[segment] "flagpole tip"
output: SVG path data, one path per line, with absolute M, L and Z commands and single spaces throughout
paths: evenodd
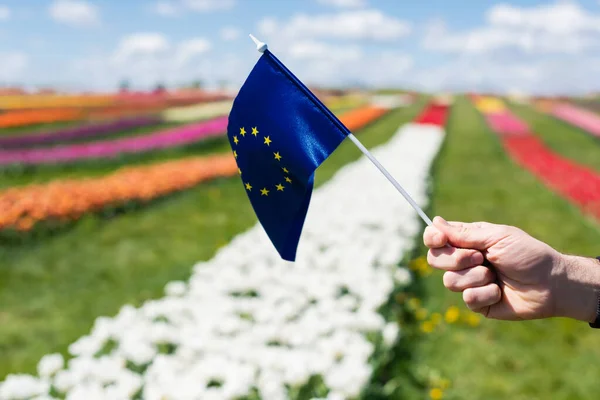
M 255 37 L 251 34 L 249 34 L 249 36 L 256 45 L 257 47 L 257 51 L 264 53 L 268 48 L 267 44 L 260 41 Z

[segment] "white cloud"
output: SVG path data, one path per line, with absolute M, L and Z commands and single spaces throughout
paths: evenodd
M 28 65 L 28 58 L 26 54 L 18 52 L 13 52 L 9 53 L 0 53 L 0 58 L 2 61 L 2 68 L 0 68 L 0 81 L 3 81 L 3 83 L 9 83 L 14 82 L 19 79 L 23 78 L 24 72 Z
M 195 38 L 193 39 L 187 40 L 179 44 L 177 48 L 174 60 L 177 65 L 184 65 L 189 61 L 196 56 L 201 55 L 208 52 L 212 47 L 211 42 L 204 38 Z
M 259 30 L 262 35 L 269 36 L 285 37 L 289 39 L 302 38 L 331 38 L 355 40 L 365 40 L 392 41 L 407 36 L 411 31 L 411 27 L 408 22 L 386 15 L 378 10 L 360 10 L 358 11 L 346 11 L 334 14 L 309 15 L 305 14 L 297 14 L 288 21 L 281 22 L 274 18 L 266 18 L 259 22 Z
M 163 54 L 170 49 L 170 44 L 167 38 L 162 33 L 135 33 L 122 38 L 115 51 L 111 59 L 116 63 L 126 63 L 136 58 L 153 57 Z
M 453 53 L 487 53 L 504 49 L 511 49 L 526 53 L 559 53 L 574 54 L 600 47 L 600 16 L 586 11 L 577 4 L 569 2 L 558 2 L 550 4 L 526 8 L 507 5 L 496 5 L 489 10 L 486 15 L 486 25 L 465 32 L 450 32 L 444 24 L 438 21 L 431 24 L 426 31 L 423 41 L 423 47 L 429 50 L 435 50 Z
M 581 93 L 598 88 L 597 77 L 600 72 L 600 14 L 585 9 L 575 1 L 558 1 L 526 8 L 503 4 L 492 6 L 485 15 L 484 24 L 471 30 L 457 32 L 450 29 L 441 21 L 434 21 L 426 27 L 421 46 L 428 50 L 446 53 L 450 58 L 449 62 L 439 67 L 427 67 L 414 72 L 414 80 L 420 87 L 428 89 L 446 88 L 464 90 L 477 90 L 501 92 L 511 89 L 535 93 L 554 94 Z
M 497 5 L 491 8 L 486 16 L 487 21 L 492 25 L 527 30 L 542 31 L 554 34 L 571 34 L 577 32 L 593 31 L 600 32 L 600 16 L 589 13 L 575 2 L 565 1 L 560 1 L 554 3 L 536 6 L 531 8 L 519 7 L 505 4 Z
M 229 27 L 225 27 L 220 30 L 220 36 L 222 40 L 227 41 L 232 41 L 238 39 L 240 35 L 240 30 L 234 27 L 228 26 Z
M 159 82 L 169 85 L 174 84 L 188 83 L 194 80 L 214 80 L 228 78 L 227 73 L 235 70 L 237 64 L 231 58 L 223 62 L 222 54 L 215 55 L 211 53 L 212 44 L 208 39 L 199 37 L 173 43 L 164 34 L 156 32 L 140 32 L 123 37 L 117 44 L 114 50 L 108 54 L 99 54 L 74 61 L 70 66 L 71 74 L 78 76 L 84 74 L 87 79 L 86 84 L 96 88 L 114 88 L 120 79 L 130 79 L 134 86 L 149 88 Z M 234 63 L 233 65 L 224 65 L 225 62 Z M 237 73 L 242 80 L 243 73 Z M 255 60 L 247 59 L 250 63 Z
M 179 11 L 177 6 L 173 2 L 165 1 L 159 1 L 152 6 L 152 11 L 157 14 L 166 17 L 170 17 L 178 15 Z
M 156 14 L 165 17 L 173 17 L 181 14 L 186 11 L 205 13 L 228 10 L 233 8 L 236 4 L 236 0 L 161 0 L 153 4 L 151 11 Z
M 201 57 L 194 58 L 192 62 L 181 64 L 175 62 L 175 50 L 164 57 L 142 57 L 134 59 L 127 63 L 109 63 L 105 55 L 98 55 L 77 60 L 69 66 L 69 72 L 74 75 L 79 76 L 85 73 L 87 86 L 92 89 L 113 90 L 120 79 L 129 79 L 133 87 L 148 89 L 160 82 L 169 86 L 200 80 L 207 86 L 214 86 L 221 81 L 225 81 L 237 88 L 242 84 L 256 59 L 251 57 L 244 57 L 237 54 L 206 53 Z
M 464 90 L 504 93 L 512 91 L 541 94 L 562 94 L 585 93 L 593 89 L 590 84 L 600 72 L 600 59 L 588 59 L 583 62 L 574 63 L 569 59 L 556 60 L 520 61 L 515 61 L 508 63 L 500 63 L 484 58 L 463 58 L 435 67 L 416 70 L 411 76 L 411 80 L 419 90 L 445 90 L 466 91 Z
M 297 14 L 285 21 L 270 17 L 263 18 L 258 24 L 259 38 L 267 42 L 270 46 L 300 79 L 311 85 L 342 86 L 346 85 L 357 86 L 385 86 L 385 82 L 397 84 L 406 77 L 402 75 L 412 67 L 413 61 L 409 55 L 397 50 L 397 40 L 411 33 L 410 23 L 385 14 L 378 10 L 344 11 L 313 15 Z M 370 46 L 364 46 L 364 41 L 380 41 L 377 51 Z
M 377 53 L 375 58 L 365 51 L 366 49 L 356 45 L 348 45 L 330 44 L 313 40 L 296 42 L 281 52 L 282 57 L 286 59 L 288 66 L 303 80 L 310 84 L 332 86 L 357 85 L 371 87 L 380 87 L 397 84 L 406 79 L 403 74 L 411 68 L 413 64 L 412 58 L 408 55 L 400 52 L 390 50 Z
M 0 5 L 0 21 L 6 21 L 10 19 L 11 15 L 11 11 L 9 7 L 8 6 Z
M 87 84 L 96 88 L 114 88 L 120 79 L 129 78 L 136 87 L 151 87 L 159 82 L 169 85 L 192 81 L 198 79 L 211 86 L 223 80 L 236 87 L 242 84 L 251 70 L 258 56 L 251 46 L 239 53 L 227 53 L 211 51 L 212 45 L 206 38 L 195 38 L 176 43 L 170 43 L 164 35 L 156 33 L 138 33 L 122 39 L 111 54 L 101 54 L 79 60 L 71 65 L 71 74 L 78 76 L 85 74 Z M 383 87 L 404 82 L 409 79 L 406 74 L 412 66 L 412 58 L 406 54 L 391 50 L 372 54 L 372 49 L 355 44 L 337 44 L 314 40 L 296 42 L 276 53 L 306 84 L 320 84 L 329 86 L 358 85 Z
M 57 22 L 76 27 L 86 27 L 98 25 L 100 21 L 99 9 L 94 5 L 83 0 L 55 0 L 49 8 L 49 13 L 52 19 L 53 19 Z
M 367 0 L 316 0 L 321 4 L 335 7 L 344 8 L 358 8 L 367 6 Z
M 233 8 L 235 5 L 235 0 L 182 0 L 183 5 L 187 8 L 194 11 L 201 12 L 207 12 L 219 10 L 227 10 Z
M 299 14 L 286 18 L 265 18 L 259 22 L 257 33 L 301 80 L 308 84 L 333 86 L 358 85 L 373 87 L 403 86 L 426 90 L 479 90 L 505 92 L 510 89 L 547 94 L 583 92 L 599 88 L 600 62 L 600 15 L 585 10 L 575 3 L 558 2 L 535 7 L 491 6 L 480 26 L 468 30 L 458 31 L 450 28 L 442 21 L 434 21 L 424 28 L 416 28 L 425 49 L 444 54 L 436 58 L 440 64 L 431 64 L 432 58 L 417 59 L 398 49 L 398 39 L 410 34 L 411 28 L 407 22 L 374 10 L 349 10 L 313 15 Z M 120 78 L 130 78 L 134 86 L 151 87 L 158 82 L 172 85 L 199 79 L 209 85 L 224 79 L 239 88 L 252 68 L 258 55 L 251 45 L 240 48 L 240 53 L 224 53 L 225 47 L 213 52 L 211 42 L 204 38 L 192 38 L 173 43 L 164 34 L 147 32 L 130 35 L 117 42 L 113 51 L 77 61 L 65 74 L 87 77 L 85 83 L 97 88 L 114 88 Z M 243 34 L 235 26 L 229 25 L 216 32 L 216 40 L 233 40 Z M 176 15 L 192 10 L 181 0 L 172 0 L 169 4 L 177 6 Z M 18 76 L 25 67 L 17 68 L 19 57 L 12 61 L 11 76 Z M 557 21 L 557 15 L 563 15 L 569 22 Z M 368 40 L 379 42 L 375 46 L 366 45 Z M 0 74 L 0 78 L 8 74 L 5 67 Z
M 335 46 L 320 42 L 312 41 L 300 41 L 292 43 L 285 53 L 289 54 L 292 58 L 300 60 L 327 60 L 337 62 L 354 62 L 360 60 L 362 53 L 361 49 L 357 46 Z

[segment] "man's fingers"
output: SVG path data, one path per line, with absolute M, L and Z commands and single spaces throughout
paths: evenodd
M 423 236 L 423 240 L 425 245 L 429 248 L 437 248 L 444 247 L 448 240 L 447 236 L 439 230 L 434 227 L 427 226 L 425 230 Z
M 430 266 L 438 269 L 455 271 L 473 267 L 482 264 L 484 261 L 484 256 L 480 251 L 471 249 L 461 249 L 448 246 L 438 248 L 433 248 L 428 251 L 427 260 Z
M 489 268 L 480 265 L 473 267 L 458 271 L 448 271 L 444 273 L 443 280 L 444 286 L 448 289 L 455 292 L 461 292 L 469 288 L 481 287 L 494 282 L 496 278 L 495 273 Z
M 488 311 L 487 307 L 494 305 L 500 301 L 502 295 L 500 287 L 496 283 L 491 283 L 481 287 L 468 288 L 463 291 L 463 300 L 469 309 L 476 312 L 482 313 L 487 316 Z
M 448 222 L 440 217 L 435 217 L 433 221 L 434 227 L 446 235 L 450 244 L 456 247 L 484 250 L 490 247 L 504 237 L 503 226 L 482 222 L 471 223 L 455 222 Z

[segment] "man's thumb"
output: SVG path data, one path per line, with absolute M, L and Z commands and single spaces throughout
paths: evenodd
M 439 216 L 434 218 L 433 222 L 435 227 L 446 235 L 450 244 L 455 247 L 481 250 L 485 250 L 493 245 L 497 240 L 498 232 L 497 225 L 484 222 L 469 223 L 457 222 L 448 222 Z

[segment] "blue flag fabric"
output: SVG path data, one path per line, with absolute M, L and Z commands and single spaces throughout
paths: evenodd
M 294 262 L 298 244 L 311 198 L 315 170 L 339 145 L 350 132 L 316 97 L 267 49 L 256 64 L 235 99 L 229 116 L 228 138 L 241 175 L 242 183 L 259 221 L 282 258 Z

